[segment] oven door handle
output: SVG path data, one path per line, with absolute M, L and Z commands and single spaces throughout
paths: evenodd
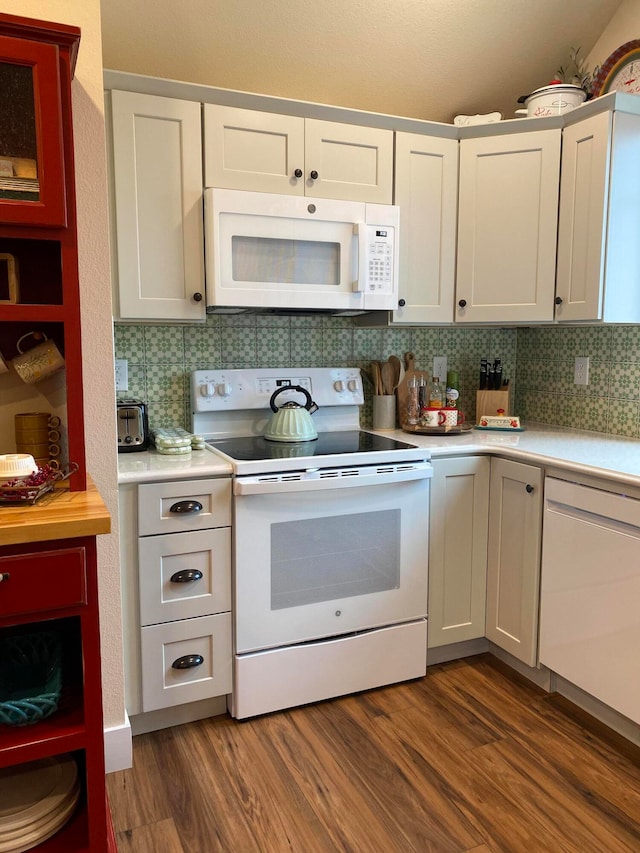
M 328 472 L 322 469 L 287 474 L 261 475 L 241 477 L 234 479 L 234 495 L 274 494 L 292 492 L 301 492 L 385 485 L 425 479 L 432 476 L 433 469 L 430 463 L 422 462 L 400 465 L 375 467 L 373 472 L 365 473 L 357 469 L 349 469 Z

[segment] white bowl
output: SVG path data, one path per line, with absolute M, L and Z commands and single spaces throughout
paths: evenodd
M 38 471 L 38 467 L 32 455 L 14 453 L 16 454 L 0 454 L 0 477 L 4 478 L 21 477 L 26 477 Z
M 586 92 L 579 86 L 572 84 L 554 84 L 537 89 L 526 98 L 525 103 L 529 117 L 543 117 L 560 115 L 581 105 L 586 100 Z

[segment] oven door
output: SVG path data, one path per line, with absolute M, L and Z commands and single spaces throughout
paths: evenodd
M 237 478 L 235 482 L 235 641 L 237 654 L 344 634 L 426 617 L 427 610 L 429 479 L 433 470 L 427 462 L 392 465 Z

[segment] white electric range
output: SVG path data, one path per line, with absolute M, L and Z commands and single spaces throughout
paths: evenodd
M 230 710 L 234 716 L 242 718 L 424 675 L 426 670 L 427 571 L 430 462 L 427 450 L 359 429 L 359 411 L 364 402 L 362 378 L 357 368 L 265 368 L 248 370 L 205 370 L 192 373 L 192 430 L 233 465 L 234 523 L 234 686 Z M 290 397 L 302 402 L 299 391 L 279 391 L 286 386 L 304 387 L 319 407 L 313 416 L 318 439 L 292 443 L 269 441 L 262 436 L 271 413 L 270 400 L 277 390 L 279 407 Z

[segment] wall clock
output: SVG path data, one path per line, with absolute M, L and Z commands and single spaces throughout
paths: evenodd
M 593 88 L 593 96 L 597 97 L 610 92 L 624 92 L 632 94 L 640 94 L 640 40 L 633 40 L 623 44 L 612 53 L 603 64 L 594 79 Z

